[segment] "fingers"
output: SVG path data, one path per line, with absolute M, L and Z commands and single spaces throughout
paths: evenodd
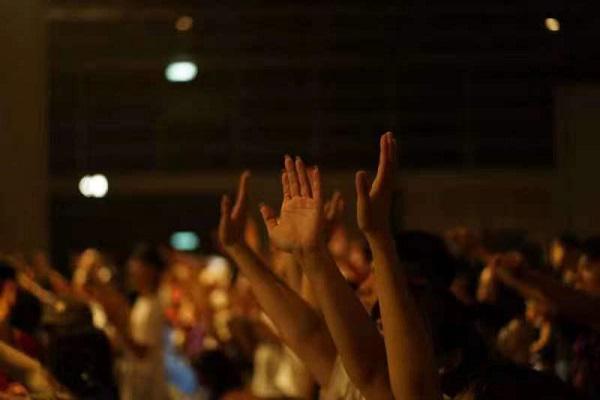
M 340 216 L 343 212 L 343 200 L 340 191 L 335 191 L 330 200 L 324 205 L 325 215 L 326 219 L 330 220 L 334 220 L 335 218 Z
M 396 156 L 395 151 L 396 153 L 393 135 L 390 131 L 380 137 L 380 152 L 379 161 L 376 178 L 373 183 L 373 189 L 380 189 L 389 182 L 393 173 L 394 160 Z
M 309 181 L 313 199 L 319 202 L 323 201 L 322 200 L 321 191 L 321 177 L 319 168 L 316 166 L 310 170 L 308 176 L 309 174 Z
M 285 158 L 285 171 L 282 175 L 282 184 L 284 191 L 284 198 L 290 198 L 295 196 L 310 197 L 314 198 L 316 200 L 321 200 L 321 182 L 320 173 L 317 167 L 307 168 L 303 161 L 300 157 L 297 157 L 295 163 L 291 157 L 286 155 Z
M 233 208 L 232 214 L 232 218 L 237 218 L 245 216 L 247 208 L 247 195 L 248 181 L 251 175 L 250 171 L 246 170 L 241 175 L 239 183 L 237 196 L 235 204 Z
M 270 231 L 277 226 L 277 218 L 275 213 L 270 207 L 263 203 L 263 204 L 260 205 L 260 212 L 268 232 L 272 232 Z
M 295 165 L 298 178 L 300 187 L 300 195 L 304 197 L 311 197 L 311 187 L 309 183 L 309 179 L 307 175 L 306 167 L 305 167 L 304 163 L 300 157 L 297 157 L 296 160 Z
M 290 186 L 290 193 L 292 197 L 300 195 L 300 187 L 297 174 L 296 172 L 295 165 L 291 157 L 286 155 L 285 158 L 285 167 L 289 182 Z
M 282 183 L 283 195 L 284 200 L 288 200 L 292 197 L 291 195 L 289 179 L 286 171 L 284 170 L 283 169 L 281 176 Z
M 335 214 L 341 214 L 343 211 L 344 206 L 344 202 L 341 194 L 339 191 L 335 191 L 333 195 L 331 200 L 333 209 Z

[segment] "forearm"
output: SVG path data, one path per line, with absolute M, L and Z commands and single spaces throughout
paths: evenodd
M 384 331 L 385 344 L 389 366 L 390 383 L 396 399 L 439 399 L 438 381 L 433 356 L 432 343 L 422 317 L 410 292 L 405 271 L 398 259 L 393 238 L 388 234 L 366 235 L 373 254 L 377 293 L 378 293 Z
M 317 299 L 320 309 L 324 316 L 345 368 L 352 381 L 366 398 L 391 398 L 387 370 L 385 349 L 383 339 L 358 299 L 339 271 L 328 251 L 324 247 L 298 255 L 314 292 L 318 294 Z
M 120 345 L 126 348 L 137 357 L 142 358 L 146 356 L 148 350 L 148 346 L 139 343 L 132 337 L 130 327 L 130 308 L 126 298 L 114 288 L 109 286 L 97 286 L 89 289 L 95 301 L 99 303 L 104 311 L 108 320 L 116 332 Z
M 566 286 L 552 279 L 530 271 L 524 271 L 521 276 L 516 276 L 509 271 L 501 270 L 497 274 L 506 285 L 518 291 L 523 297 L 530 298 L 535 298 L 550 303 L 561 316 L 570 320 L 587 326 L 595 330 L 600 331 L 600 300 L 575 289 Z
M 49 382 L 44 379 L 45 372 L 42 366 L 38 361 L 31 358 L 25 354 L 3 342 L 0 341 L 0 367 L 7 372 L 10 377 L 20 382 L 32 391 L 50 391 L 52 388 Z
M 286 343 L 307 366 L 320 384 L 324 385 L 328 382 L 336 357 L 335 347 L 321 318 L 302 298 L 277 277 L 246 245 L 241 244 L 228 247 L 227 251 L 250 282 L 257 300 L 265 312 L 276 326 L 282 338 Z

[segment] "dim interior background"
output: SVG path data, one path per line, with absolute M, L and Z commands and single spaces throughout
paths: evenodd
M 300 154 L 325 169 L 328 188 L 340 188 L 350 200 L 353 196 L 353 170 L 371 165 L 376 158 L 378 134 L 389 129 L 397 133 L 402 145 L 402 171 L 396 205 L 398 225 L 439 231 L 460 223 L 479 228 L 527 229 L 541 235 L 569 229 L 588 233 L 600 217 L 594 198 L 600 194 L 594 182 L 599 168 L 600 124 L 599 47 L 600 31 L 594 2 L 557 0 L 513 2 L 497 1 L 300 1 L 97 0 L 86 2 L 71 0 L 0 2 L 0 41 L 7 50 L 0 67 L 0 156 L 4 165 L 0 177 L 5 184 L 0 192 L 0 237 L 9 247 L 50 247 L 54 255 L 64 261 L 71 250 L 94 244 L 119 252 L 131 244 L 130 238 L 167 241 L 174 232 L 196 232 L 202 246 L 210 246 L 219 195 L 233 188 L 239 171 L 250 167 L 256 180 L 253 202 L 278 200 L 277 175 L 283 153 Z M 99 174 L 106 177 L 108 191 L 101 198 L 81 195 L 80 179 Z M 179 61 L 193 80 L 175 83 L 166 78 L 167 67 Z

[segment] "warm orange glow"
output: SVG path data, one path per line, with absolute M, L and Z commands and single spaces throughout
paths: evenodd
M 192 29 L 193 25 L 194 22 L 192 17 L 188 16 L 181 16 L 176 20 L 175 24 L 175 28 L 179 31 L 183 32 L 184 31 L 188 31 Z
M 553 18 L 546 18 L 545 23 L 546 28 L 550 31 L 554 32 L 558 32 L 560 29 L 560 23 L 557 19 Z

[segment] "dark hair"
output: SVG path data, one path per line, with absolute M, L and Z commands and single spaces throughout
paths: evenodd
M 205 352 L 193 361 L 192 365 L 197 375 L 199 382 L 210 390 L 211 395 L 209 399 L 214 400 L 220 399 L 222 395 L 231 390 L 239 389 L 243 386 L 241 374 L 233 361 L 222 351 L 215 350 Z
M 582 246 L 582 250 L 584 255 L 591 261 L 600 261 L 600 236 L 593 236 L 584 241 Z
M 565 232 L 558 236 L 555 240 L 565 246 L 568 247 L 577 249 L 581 247 L 581 242 L 575 234 L 567 232 Z
M 49 369 L 59 382 L 80 398 L 91 399 L 118 399 L 117 387 L 114 379 L 111 346 L 105 334 L 93 326 L 91 312 L 88 305 L 65 298 L 65 310 L 46 309 L 45 326 L 48 339 L 48 346 L 46 356 L 46 363 Z
M 407 265 L 409 275 L 423 278 L 433 286 L 446 288 L 450 286 L 455 276 L 456 270 L 456 262 L 446 245 L 445 241 L 439 236 L 429 233 L 421 231 L 407 231 L 399 233 L 395 236 L 396 248 L 400 261 Z
M 30 335 L 35 335 L 39 329 L 42 318 L 42 305 L 38 298 L 23 290 L 19 289 L 15 304 L 11 314 L 11 325 L 16 328 Z
M 578 398 L 573 389 L 568 386 L 557 378 L 551 375 L 545 374 L 526 368 L 507 363 L 499 363 L 489 365 L 481 370 L 472 382 L 467 392 L 472 394 L 474 400 L 502 400 L 506 399 L 517 400 L 541 399 L 552 400 L 569 400 Z
M 154 246 L 149 244 L 143 243 L 144 244 L 139 244 L 135 247 L 130 256 L 131 259 L 139 260 L 146 265 L 152 268 L 159 273 L 161 273 L 166 269 L 167 265 L 164 258 L 159 251 L 157 246 Z
M 2 286 L 5 282 L 10 281 L 16 281 L 16 275 L 15 268 L 12 263 L 7 260 L 3 259 L 0 259 L 0 286 Z

